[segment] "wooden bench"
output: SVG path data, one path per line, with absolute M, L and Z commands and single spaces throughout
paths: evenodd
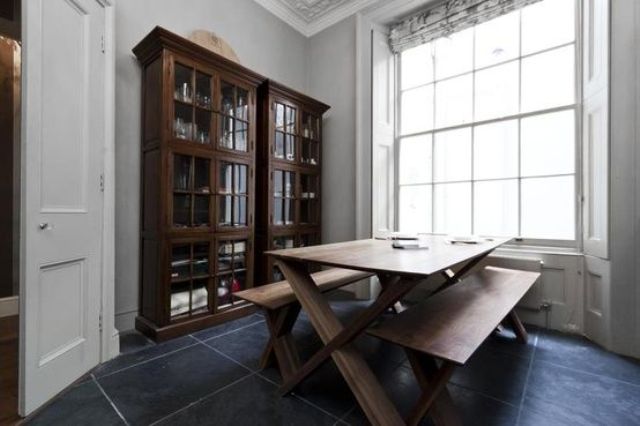
M 436 424 L 459 424 L 446 385 L 455 367 L 464 365 L 490 334 L 503 322 L 510 322 L 520 342 L 527 342 L 526 332 L 514 310 L 516 305 L 539 277 L 540 273 L 488 267 L 480 271 L 467 277 L 460 282 L 430 297 L 423 302 L 369 329 L 368 333 L 389 342 L 402 346 L 405 350 L 422 391 L 420 398 L 407 419 L 407 424 L 416 426 L 428 411 Z M 435 359 L 442 360 L 439 366 Z
M 291 331 L 299 314 L 301 307 L 292 288 L 286 280 L 234 293 L 235 297 L 251 302 L 264 310 L 266 320 L 271 336 L 269 341 L 263 352 L 260 363 L 262 370 L 270 365 L 275 357 L 283 379 L 290 377 L 300 366 L 300 361 L 292 338 Z M 323 293 L 342 287 L 373 276 L 372 273 L 337 268 L 333 268 L 310 274 L 318 289 Z

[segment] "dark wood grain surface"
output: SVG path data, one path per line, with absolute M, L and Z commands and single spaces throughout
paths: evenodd
M 300 248 L 269 251 L 267 254 L 280 259 L 306 262 L 383 274 L 391 274 L 409 276 L 427 276 L 447 269 L 455 265 L 485 254 L 510 240 L 506 238 L 498 238 L 483 241 L 477 244 L 453 244 L 446 242 L 443 236 L 429 235 L 424 238 L 428 249 L 393 249 L 391 241 L 368 239 Z
M 17 424 L 20 418 L 17 414 L 18 406 L 18 333 L 19 327 L 18 316 L 0 318 L 0 426 L 5 426 Z
M 461 365 L 465 363 L 473 353 L 513 309 L 540 276 L 538 272 L 521 271 L 491 267 L 485 269 L 467 277 L 461 282 L 427 299 L 419 305 L 405 311 L 400 314 L 369 329 L 368 333 L 393 343 Z
M 238 292 L 233 295 L 236 297 L 251 302 L 259 306 L 269 309 L 275 309 L 294 302 L 297 300 L 293 290 L 287 281 L 281 281 L 279 282 L 265 285 Z M 311 276 L 321 292 L 324 292 L 341 287 L 365 278 L 372 276 L 370 273 L 336 268 L 313 273 Z

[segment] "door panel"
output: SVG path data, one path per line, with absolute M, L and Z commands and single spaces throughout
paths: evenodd
M 95 0 L 31 0 L 24 3 L 23 30 L 25 65 L 24 74 L 22 194 L 22 308 L 20 413 L 27 415 L 99 363 L 100 343 L 102 204 L 101 180 L 105 129 L 105 58 L 102 44 L 106 10 Z

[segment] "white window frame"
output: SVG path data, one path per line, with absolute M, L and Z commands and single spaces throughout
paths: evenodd
M 395 84 L 395 108 L 396 114 L 394 138 L 394 154 L 395 162 L 394 167 L 395 179 L 394 196 L 395 216 L 395 229 L 399 229 L 400 207 L 399 195 L 401 186 L 422 185 L 432 185 L 432 192 L 436 185 L 443 183 L 399 184 L 400 141 L 405 138 L 422 135 L 431 135 L 445 131 L 466 128 L 473 128 L 481 125 L 505 121 L 514 119 L 518 120 L 518 130 L 520 134 L 520 119 L 561 111 L 574 110 L 575 114 L 575 161 L 574 180 L 575 196 L 574 203 L 575 221 L 574 240 L 526 238 L 515 237 L 508 245 L 520 247 L 556 247 L 582 251 L 583 247 L 582 239 L 583 221 L 582 204 L 584 200 L 583 190 L 582 149 L 582 107 L 583 97 L 582 88 L 583 70 L 582 41 L 583 29 L 581 0 L 575 0 L 575 41 L 556 46 L 501 62 L 444 78 L 439 80 L 434 77 L 433 81 L 426 84 L 413 87 L 412 89 L 440 82 L 466 75 L 472 75 L 472 105 L 475 105 L 475 73 L 513 62 L 520 62 L 526 58 L 574 44 L 575 103 L 562 106 L 486 120 L 439 128 L 435 127 L 431 130 L 401 135 L 401 65 L 400 54 L 395 54 L 396 79 Z M 473 213 L 473 194 L 474 182 L 511 180 L 506 178 L 494 179 L 474 179 L 472 175 L 470 180 L 460 182 L 471 182 L 472 192 L 471 212 L 472 230 L 474 217 Z M 516 179 L 519 185 L 518 194 L 519 200 L 521 196 L 521 182 L 523 177 L 519 175 Z M 472 130 L 472 146 L 471 153 L 472 165 L 474 159 Z M 521 221 L 521 211 L 519 206 L 518 217 L 519 229 Z M 519 38 L 520 48 L 519 53 L 522 53 L 522 37 Z M 518 143 L 520 153 L 521 140 L 519 136 Z M 432 231 L 433 229 L 434 214 L 432 212 Z M 556 175 L 545 175 L 539 177 L 551 177 Z M 519 88 L 523 82 L 519 77 Z M 521 66 L 519 66 L 519 76 L 521 77 Z M 556 176 L 568 176 L 571 174 L 564 174 Z M 519 102 L 523 101 L 520 96 Z

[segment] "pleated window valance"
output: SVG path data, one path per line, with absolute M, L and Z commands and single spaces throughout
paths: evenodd
M 541 0 L 449 0 L 438 5 L 413 15 L 392 26 L 389 41 L 392 51 L 398 53 L 404 50 L 468 28 L 474 25 L 482 23 L 510 12 Z

